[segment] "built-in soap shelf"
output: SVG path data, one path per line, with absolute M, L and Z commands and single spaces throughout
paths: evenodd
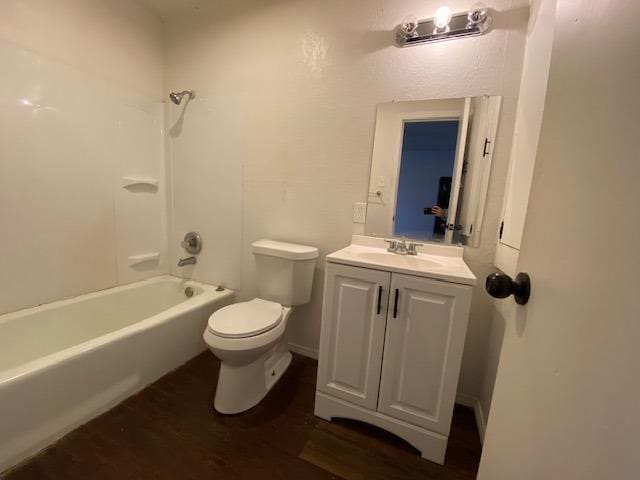
M 157 191 L 159 184 L 159 180 L 155 178 L 148 177 L 126 176 L 122 178 L 122 187 L 126 189 L 149 189 Z
M 154 261 L 158 261 L 160 256 L 160 252 L 150 252 L 148 253 L 130 256 L 128 258 L 129 266 L 134 266 L 146 262 Z

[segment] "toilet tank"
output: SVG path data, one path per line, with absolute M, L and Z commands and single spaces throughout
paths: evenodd
M 316 260 L 318 256 L 318 249 L 313 247 L 265 239 L 253 242 L 253 251 L 256 261 L 257 277 L 259 298 L 279 303 L 285 306 L 292 306 L 306 304 L 310 299 L 313 281 L 313 277 Z

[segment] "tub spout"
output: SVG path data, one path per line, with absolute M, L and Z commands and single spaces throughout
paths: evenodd
M 194 256 L 189 257 L 184 259 L 179 259 L 178 263 L 178 267 L 184 267 L 184 266 L 196 264 L 196 257 Z

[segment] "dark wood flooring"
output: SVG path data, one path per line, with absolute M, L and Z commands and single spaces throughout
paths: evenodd
M 416 450 L 400 439 L 374 427 L 348 420 L 326 422 L 313 415 L 316 362 L 297 355 L 285 375 L 265 400 L 248 412 L 232 416 L 223 416 L 213 411 L 212 404 L 219 364 L 212 354 L 206 352 L 94 420 L 74 431 L 35 457 L 8 472 L 4 480 L 37 479 L 255 479 L 424 479 L 475 479 L 480 453 L 480 445 L 472 410 L 456 406 L 445 466 L 441 466 L 421 459 Z

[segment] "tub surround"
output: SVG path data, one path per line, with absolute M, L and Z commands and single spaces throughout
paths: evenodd
M 0 241 L 4 264 L 0 272 L 0 314 L 170 273 L 167 260 L 166 182 L 164 177 L 163 98 L 164 45 L 162 20 L 133 0 L 7 0 L 2 2 L 0 25 L 0 61 L 7 66 L 0 79 L 0 142 L 3 151 L 0 166 L 0 222 L 12 228 L 4 228 Z M 127 191 L 121 187 L 123 176 L 158 178 L 159 187 L 156 193 Z M 130 267 L 128 257 L 152 252 L 162 252 L 158 260 Z
M 167 249 L 167 184 L 165 178 L 163 131 L 163 105 L 158 100 L 126 89 L 62 62 L 6 41 L 0 35 L 0 60 L 11 67 L 0 78 L 0 142 L 3 146 L 0 167 L 0 219 L 5 228 L 0 239 L 0 249 L 3 253 L 3 267 L 0 271 L 0 314 L 31 307 L 169 273 Z M 135 179 L 152 179 L 158 182 L 158 188 L 123 187 L 124 177 Z M 130 258 L 158 251 L 159 257 L 132 265 Z

